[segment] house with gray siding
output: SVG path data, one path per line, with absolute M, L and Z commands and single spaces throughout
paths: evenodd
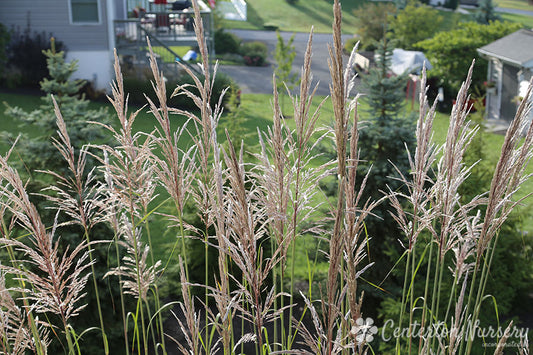
M 533 30 L 522 29 L 507 36 L 506 36 L 478 49 L 478 53 L 489 61 L 487 77 L 486 112 L 487 118 L 498 120 L 510 121 L 514 118 L 520 99 L 524 97 L 529 81 L 533 75 Z
M 25 28 L 29 26 L 32 31 L 50 33 L 67 46 L 67 60 L 78 60 L 79 68 L 75 76 L 92 82 L 97 89 L 107 89 L 112 78 L 113 49 L 115 46 L 114 19 L 126 19 L 126 0 L 0 0 L 0 22 L 8 28 L 14 27 Z
M 134 6 L 132 0 L 0 0 L 0 22 L 8 28 L 17 27 L 23 29 L 29 27 L 33 31 L 50 33 L 66 45 L 68 61 L 77 59 L 79 70 L 74 74 L 75 78 L 88 80 L 98 89 L 109 90 L 113 74 L 114 48 L 116 48 L 120 57 L 130 63 L 147 65 L 146 38 L 159 48 L 158 57 L 166 66 L 167 72 L 178 71 L 174 61 L 182 59 L 170 47 L 175 46 L 197 46 L 192 24 L 193 16 L 191 8 L 174 11 L 174 5 L 184 0 L 142 0 L 138 0 Z M 204 1 L 198 0 L 209 48 L 214 50 L 212 12 Z M 132 17 L 143 5 L 147 5 L 142 10 L 142 16 Z

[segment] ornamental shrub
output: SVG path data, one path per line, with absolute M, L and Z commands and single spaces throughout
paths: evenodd
M 250 42 L 244 43 L 241 47 L 241 54 L 243 57 L 246 65 L 251 66 L 263 66 L 266 64 L 266 60 L 268 55 L 268 49 L 265 43 L 257 41 L 252 41 L 254 42 Z
M 215 50 L 216 54 L 233 53 L 239 53 L 240 48 L 242 41 L 238 36 L 232 33 L 224 31 L 224 29 L 220 29 L 215 32 L 214 38 L 215 42 Z

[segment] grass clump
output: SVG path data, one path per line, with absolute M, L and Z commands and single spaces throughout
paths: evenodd
M 290 94 L 292 122 L 289 127 L 280 108 L 278 92 L 274 89 L 272 125 L 258 134 L 258 148 L 247 162 L 238 137 L 216 131 L 222 116 L 222 101 L 213 103 L 216 68 L 210 68 L 199 9 L 194 1 L 203 72 L 199 77 L 186 68 L 194 83 L 177 87 L 170 96 L 183 95 L 195 103 L 195 111 L 170 106 L 164 77 L 152 55 L 154 99 L 147 97 L 147 106 L 156 123 L 147 133 L 133 130 L 140 111 L 130 112 L 118 63 L 115 67 L 116 77 L 110 100 L 119 121 L 117 125 L 103 125 L 113 136 L 115 143 L 95 145 L 100 179 L 81 174 L 86 149 L 74 155 L 60 107 L 56 106 L 59 137 L 54 144 L 72 168 L 50 196 L 70 223 L 85 221 L 82 214 L 113 229 L 115 236 L 105 244 L 119 256 L 108 265 L 107 280 L 121 287 L 120 308 L 124 329 L 125 353 L 169 353 L 172 348 L 184 353 L 246 353 L 363 354 L 373 350 L 374 321 L 363 318 L 364 296 L 360 289 L 368 269 L 374 267 L 368 256 L 374 246 L 365 231 L 365 222 L 379 204 L 389 203 L 392 209 L 391 219 L 398 223 L 404 269 L 397 323 L 412 330 L 417 320 L 426 330 L 442 321 L 450 331 L 430 337 L 398 336 L 389 344 L 396 352 L 473 354 L 479 339 L 467 337 L 480 328 L 466 328 L 467 321 L 477 322 L 484 300 L 492 262 L 502 226 L 518 203 L 512 198 L 528 177 L 524 167 L 533 154 L 533 125 L 526 120 L 532 103 L 524 100 L 506 136 L 488 192 L 461 201 L 459 190 L 472 168 L 463 158 L 477 129 L 468 123 L 468 89 L 471 71 L 461 88 L 444 143 L 436 144 L 432 137 L 435 109 L 421 92 L 415 147 L 407 151 L 410 170 L 399 177 L 406 190 L 387 190 L 380 199 L 363 198 L 369 175 L 358 176 L 363 161 L 360 155 L 358 97 L 352 97 L 354 52 L 345 66 L 341 38 L 341 14 L 339 1 L 334 2 L 334 33 L 330 56 L 332 127 L 323 131 L 317 130 L 324 99 L 317 103 L 311 77 L 312 33 L 305 54 L 298 95 Z M 58 251 L 55 222 L 48 231 L 17 172 L 9 165 L 10 151 L 0 159 L 0 211 L 4 222 L 0 240 L 8 257 L 3 267 L 7 277 L 0 279 L 3 325 L 3 346 L 10 352 L 19 344 L 44 355 L 51 333 L 64 344 L 68 355 L 83 351 L 83 329 L 72 329 L 71 321 L 83 303 L 84 288 L 93 262 L 88 256 L 93 241 L 84 242 L 83 232 L 75 249 Z M 322 286 L 295 287 L 296 241 L 314 239 L 327 259 Z M 178 262 L 170 256 L 162 260 L 153 251 L 152 215 L 159 214 L 176 232 L 172 253 L 179 253 Z M 174 264 L 179 267 L 180 299 L 164 304 L 159 289 L 164 274 Z M 193 284 L 192 255 L 188 248 L 191 242 L 199 243 L 204 278 Z M 315 145 L 322 140 L 335 147 L 335 157 L 329 160 L 319 156 Z M 322 199 L 321 182 L 336 180 L 336 195 L 328 200 Z M 496 339 L 499 354 L 513 329 L 506 324 L 504 333 Z M 174 113 L 188 120 L 176 131 L 171 121 Z M 452 291 L 443 287 L 444 274 L 453 278 Z M 169 335 L 166 326 L 173 321 L 176 331 Z M 520 338 L 522 353 L 526 353 L 526 337 Z M 41 314 L 48 316 L 47 322 L 36 321 Z M 13 249 L 32 258 L 19 258 Z M 309 260 L 309 275 L 315 273 Z M 15 232 L 24 229 L 21 239 Z

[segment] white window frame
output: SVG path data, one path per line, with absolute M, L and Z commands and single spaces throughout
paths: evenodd
M 101 1 L 99 0 L 95 0 L 97 8 L 97 14 L 98 18 L 97 21 L 93 22 L 83 22 L 81 21 L 75 22 L 73 18 L 72 7 L 72 0 L 67 0 L 68 5 L 69 19 L 71 25 L 92 25 L 96 26 L 102 24 L 102 18 L 101 7 L 100 5 Z

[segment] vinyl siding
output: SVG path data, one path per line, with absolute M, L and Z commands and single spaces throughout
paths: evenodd
M 99 6 L 100 22 L 97 24 L 71 24 L 69 13 L 69 0 L 0 0 L 0 22 L 10 28 L 14 26 L 24 29 L 29 24 L 31 29 L 39 32 L 44 31 L 53 35 L 60 41 L 64 42 L 68 50 L 77 51 L 83 51 L 106 50 L 109 48 L 107 31 L 106 0 L 98 0 Z

